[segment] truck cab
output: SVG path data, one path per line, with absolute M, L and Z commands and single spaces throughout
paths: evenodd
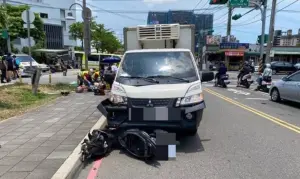
M 111 96 L 100 104 L 97 108 L 107 117 L 108 125 L 120 125 L 125 128 L 139 128 L 147 131 L 151 131 L 159 129 L 178 134 L 189 135 L 195 135 L 200 124 L 205 106 L 202 90 L 201 81 L 211 81 L 213 77 L 209 78 L 206 74 L 206 79 L 202 79 L 197 67 L 194 56 L 191 50 L 195 48 L 191 44 L 190 48 L 159 48 L 127 50 L 123 57 L 117 74 L 111 90 Z M 180 24 L 177 29 L 173 26 L 170 33 L 163 32 L 166 34 L 173 34 L 173 36 L 168 38 L 156 37 L 160 34 L 155 31 L 157 28 L 152 31 L 152 40 L 146 39 L 151 39 L 151 31 L 147 34 L 143 33 L 142 37 L 138 30 L 137 38 L 141 37 L 135 43 L 146 45 L 149 40 L 152 44 L 159 43 L 175 43 L 179 44 L 180 38 Z M 131 47 L 134 42 L 130 42 Z M 128 41 L 133 39 L 124 39 Z

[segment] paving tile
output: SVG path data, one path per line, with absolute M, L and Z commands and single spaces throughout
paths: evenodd
M 23 139 L 14 139 L 10 141 L 7 143 L 5 144 L 10 145 L 21 145 L 27 142 L 29 139 L 25 139 L 27 138 Z
M 18 132 L 15 131 L 7 133 L 8 136 L 19 136 L 25 133 L 24 131 L 22 132 Z
M 15 172 L 30 172 L 34 170 L 38 165 L 41 162 L 37 161 L 39 162 L 25 161 L 27 162 L 20 162 L 12 168 L 11 167 L 10 171 Z
M 78 146 L 76 145 L 60 145 L 54 150 L 57 151 L 72 151 Z
M 1 159 L 0 160 L 0 165 L 3 166 L 3 165 L 5 166 L 9 166 L 14 165 L 21 161 L 22 158 L 20 157 L 10 157 L 6 156 Z
M 58 141 L 48 141 L 50 140 L 47 141 L 40 145 L 42 147 L 49 147 L 47 146 L 54 147 L 58 147 L 62 141 L 56 140 Z
M 1 137 L 0 140 L 1 141 L 9 141 L 14 139 L 18 136 L 11 136 L 5 135 Z
M 29 174 L 29 172 L 9 172 L 5 173 L 2 177 L 1 175 L 0 179 L 25 179 Z
M 53 175 L 54 175 L 57 170 L 55 169 L 35 169 L 34 171 L 29 174 L 26 178 L 27 179 L 51 179 Z
M 43 160 L 46 159 L 47 156 L 48 158 L 49 154 L 29 154 L 29 155 L 25 157 L 22 161 L 27 162 L 27 161 L 38 162 Z
M 41 144 L 45 142 L 48 138 L 46 137 L 37 137 L 33 138 L 27 142 L 34 142 L 41 143 Z
M 75 140 L 71 139 L 73 140 L 71 140 L 67 138 L 67 139 L 60 144 L 65 145 L 78 145 L 78 144 L 81 140 L 82 139 L 77 140 L 79 139 Z
M 53 132 L 51 133 L 42 133 L 37 136 L 38 137 L 50 137 L 54 135 L 56 133 Z
M 55 151 L 51 153 L 47 158 L 48 159 L 67 159 L 71 153 L 73 151 Z
M 46 159 L 42 161 L 37 167 L 37 169 L 59 169 L 62 164 L 64 163 L 65 159 Z
M 1 166 L 0 164 L 0 176 L 1 176 L 7 172 L 7 170 L 8 172 L 11 167 L 12 169 L 12 166 Z
M 10 153 L 7 151 L 2 151 L 0 150 L 1 151 L 0 154 L 0 159 L 1 159 L 7 155 L 8 154 Z
M 56 147 L 52 147 L 46 146 L 48 147 L 41 147 L 41 146 L 37 148 L 31 153 L 34 154 L 51 154 L 54 150 Z
M 60 135 L 55 135 L 50 138 L 49 137 L 49 141 L 64 141 L 70 134 L 66 135 L 64 135 L 58 136 Z
M 8 145 L 8 143 L 4 144 L 1 148 L 1 152 L 10 152 L 18 148 L 19 147 L 21 146 L 19 145 Z
M 28 142 L 24 144 L 19 147 L 19 149 L 23 149 L 24 148 L 25 149 L 30 149 L 31 148 L 35 149 L 39 147 L 42 143 L 40 142 Z
M 12 157 L 24 157 L 31 153 L 34 149 L 35 148 L 23 148 L 19 149 L 20 148 L 16 149 L 7 155 L 7 156 Z
M 29 128 L 21 127 L 17 129 L 16 128 L 15 132 L 27 132 L 33 129 L 34 128 Z

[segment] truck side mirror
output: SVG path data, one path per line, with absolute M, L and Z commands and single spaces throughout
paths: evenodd
M 205 82 L 212 81 L 214 78 L 214 72 L 208 71 L 202 71 L 201 74 L 201 82 Z

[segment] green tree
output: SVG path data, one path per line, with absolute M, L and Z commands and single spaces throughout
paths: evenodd
M 12 41 L 18 38 L 27 38 L 27 29 L 23 27 L 24 22 L 23 21 L 21 17 L 22 12 L 30 8 L 26 5 L 15 6 L 7 4 L 6 8 L 2 6 L 0 8 L 0 29 L 4 29 L 6 24 L 7 24 L 11 41 Z M 45 34 L 43 27 L 43 22 L 37 13 L 36 15 L 35 13 L 35 19 L 33 23 L 34 27 L 31 31 L 31 35 L 36 43 L 44 44 Z M 0 39 L 0 43 L 1 47 L 6 47 L 6 40 L 4 39 Z
M 102 51 L 106 51 L 110 53 L 112 53 L 118 50 L 121 46 L 121 44 L 112 31 L 104 28 L 106 27 L 102 24 L 97 24 L 93 19 L 90 26 L 91 32 L 91 43 L 94 48 L 96 48 L 97 52 Z M 74 39 L 76 40 L 80 40 L 81 42 L 81 46 L 83 49 L 83 40 L 84 36 L 83 33 L 83 29 L 84 25 L 83 22 L 77 22 L 70 25 L 70 29 L 69 32 Z M 98 45 L 100 41 L 101 45 Z

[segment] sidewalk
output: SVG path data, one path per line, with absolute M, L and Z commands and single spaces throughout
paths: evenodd
M 94 96 L 93 93 L 85 93 L 77 94 L 75 93 L 68 96 L 60 98 L 54 103 L 40 108 L 34 111 L 29 112 L 21 116 L 12 118 L 0 123 L 0 143 L 2 146 L 0 149 L 0 179 L 50 179 L 72 152 L 101 116 L 101 114 L 96 108 L 102 98 Z

